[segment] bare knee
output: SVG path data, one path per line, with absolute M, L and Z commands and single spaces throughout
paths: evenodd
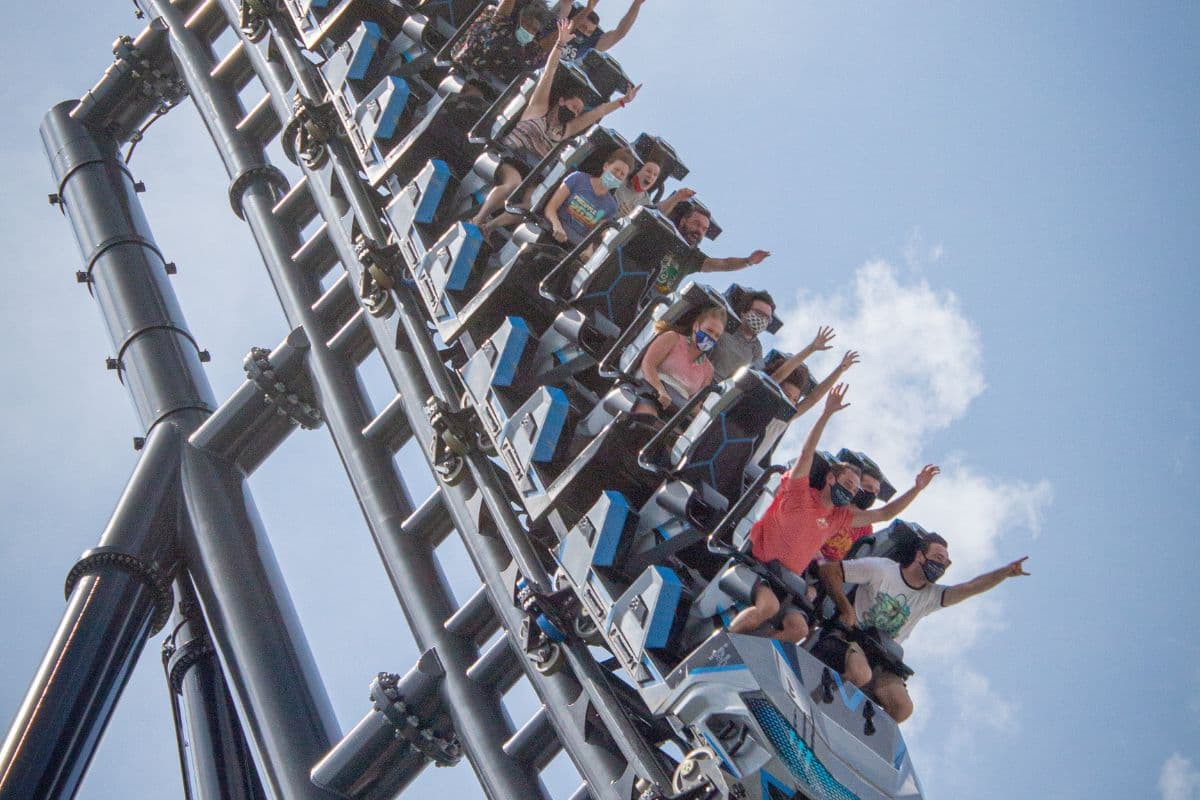
M 783 621 L 782 634 L 779 638 L 792 643 L 799 643 L 809 636 L 809 628 L 804 615 L 798 612 L 790 612 L 785 617 Z
M 856 650 L 851 650 L 846 654 L 844 677 L 849 682 L 861 688 L 867 686 L 872 678 L 872 671 L 864 655 Z
M 767 621 L 776 615 L 780 609 L 780 604 L 778 598 L 770 588 L 765 585 L 760 585 L 755 592 L 755 607 L 760 618 L 760 624 Z
M 897 681 L 877 691 L 879 701 L 892 719 L 898 723 L 903 722 L 909 718 L 913 711 L 913 704 L 904 684 Z

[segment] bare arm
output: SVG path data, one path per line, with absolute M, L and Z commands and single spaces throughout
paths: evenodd
M 843 565 L 840 561 L 821 562 L 818 566 L 819 576 L 828 596 L 832 599 L 837 608 L 840 621 L 848 627 L 853 627 L 857 626 L 856 614 L 844 591 L 844 585 L 845 581 Z
M 858 362 L 859 358 L 857 351 L 848 351 L 844 356 L 838 367 L 833 370 L 828 377 L 816 385 L 810 393 L 797 404 L 797 415 L 803 414 L 817 403 L 841 378 L 845 371 Z
M 640 84 L 633 87 L 621 98 L 598 105 L 592 109 L 579 115 L 566 126 L 566 137 L 573 136 L 591 127 L 613 111 L 626 105 L 634 100 L 641 88 Z
M 850 405 L 842 402 L 848 388 L 845 384 L 841 384 L 830 393 L 823 411 L 811 430 L 803 446 L 801 453 L 788 475 L 789 479 L 800 479 L 807 480 L 812 467 L 813 459 L 823 431 L 830 418 L 836 413 Z
M 688 188 L 681 188 L 676 190 L 658 204 L 657 209 L 662 214 L 669 217 L 679 203 L 689 199 L 695 195 L 695 191 Z
M 942 606 L 950 606 L 969 598 L 987 591 L 993 588 L 1009 578 L 1021 576 L 1028 576 L 1030 573 L 1024 571 L 1023 564 L 1029 556 L 1025 556 L 998 569 L 984 574 L 964 583 L 949 587 L 945 590 L 942 600 Z
M 544 116 L 548 112 L 551 92 L 563 45 L 569 37 L 569 30 L 566 22 L 561 19 L 557 22 L 558 33 L 557 38 L 549 53 L 544 67 L 524 112 L 521 117 L 522 120 L 533 119 Z
M 673 331 L 666 331 L 655 338 L 648 347 L 642 358 L 641 369 L 646 380 L 657 393 L 661 404 L 665 406 L 670 405 L 669 395 L 658 372 L 659 368 L 677 342 L 679 334 Z
M 880 508 L 865 510 L 856 509 L 853 514 L 851 524 L 856 527 L 890 520 L 904 511 L 929 484 L 936 475 L 940 473 L 940 469 L 934 465 L 928 464 L 919 473 L 912 487 L 903 494 Z
M 551 228 L 554 238 L 560 242 L 567 242 L 567 236 L 558 217 L 558 211 L 569 195 L 570 190 L 564 180 L 547 201 L 544 207 L 544 215 Z
M 701 267 L 701 272 L 723 272 L 739 270 L 760 263 L 770 255 L 769 251 L 761 250 L 754 250 L 749 257 L 711 258 L 706 258 Z
M 627 35 L 636 20 L 642 4 L 645 0 L 632 0 L 629 9 L 619 22 L 615 30 L 606 32 L 598 39 L 595 49 L 605 51 L 615 45 Z
M 773 372 L 771 377 L 778 382 L 790 375 L 795 369 L 806 361 L 809 356 L 818 351 L 831 350 L 830 342 L 836 335 L 830 326 L 821 326 L 813 340 L 800 351 L 786 360 Z

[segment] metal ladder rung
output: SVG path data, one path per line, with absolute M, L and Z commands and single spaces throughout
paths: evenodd
M 253 79 L 257 78 L 246 52 L 244 43 L 239 40 L 235 46 L 230 50 L 212 70 L 210 74 L 213 79 L 232 86 L 235 92 L 239 92 Z
M 404 398 L 400 395 L 396 395 L 380 413 L 363 428 L 362 434 L 367 440 L 382 442 L 394 454 L 413 436 L 404 412 Z M 449 619 L 454 620 L 470 606 L 470 602 Z M 491 609 L 484 596 L 484 602 L 489 613 Z M 446 622 L 447 629 L 455 632 L 450 626 L 450 621 Z M 480 595 L 481 590 L 475 594 Z M 476 600 L 474 595 L 472 601 Z
M 361 364 L 374 349 L 374 345 L 365 319 L 366 313 L 361 307 L 327 342 L 327 346 L 335 352 L 352 361 L 356 366 Z
M 264 95 L 237 125 L 237 129 L 245 134 L 258 144 L 265 145 L 277 136 L 283 127 L 272 106 L 270 95 Z
M 491 605 L 486 586 L 481 586 L 464 605 L 445 621 L 444 626 L 449 632 L 468 639 L 480 646 L 499 629 L 500 620 Z M 393 404 L 389 404 L 389 410 Z
M 527 764 L 539 771 L 545 768 L 562 749 L 562 745 L 557 736 L 545 705 L 540 705 L 531 718 L 515 732 L 503 746 L 505 753 L 522 763 Z

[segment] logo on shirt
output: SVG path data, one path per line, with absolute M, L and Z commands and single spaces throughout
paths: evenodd
M 891 638 L 895 638 L 911 615 L 911 609 L 904 594 L 893 596 L 879 591 L 874 603 L 860 623 L 867 627 L 875 627 Z
M 661 294 L 668 294 L 674 290 L 680 276 L 680 266 L 674 254 L 669 252 L 660 262 L 658 274 L 656 280 L 655 287 Z
M 589 229 L 595 226 L 605 215 L 605 210 L 597 208 L 580 195 L 576 194 L 571 196 L 567 206 L 567 214 L 579 224 L 583 229 Z

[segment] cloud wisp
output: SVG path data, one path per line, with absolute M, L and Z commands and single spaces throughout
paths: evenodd
M 929 451 L 933 436 L 963 420 L 971 404 L 985 389 L 980 336 L 952 293 L 936 290 L 911 270 L 903 272 L 887 262 L 876 259 L 859 267 L 852 284 L 830 296 L 800 292 L 792 307 L 780 310 L 789 323 L 778 345 L 793 352 L 803 346 L 822 323 L 837 330 L 836 348 L 809 363 L 817 377 L 827 374 L 846 349 L 860 350 L 862 361 L 845 375 L 851 407 L 833 418 L 822 441 L 823 449 L 834 451 L 844 446 L 865 451 L 876 460 L 900 491 L 907 489 L 922 463 L 939 461 L 943 472 L 903 516 L 949 538 L 954 565 L 949 581 L 962 581 L 1025 553 L 1012 552 L 1016 544 L 1002 538 L 1015 531 L 1037 536 L 1044 511 L 1052 499 L 1052 487 L 1046 480 L 1024 481 L 989 475 L 972 466 L 966 453 Z M 1003 628 L 1002 594 L 980 597 L 925 620 L 908 642 L 908 660 L 920 673 L 909 682 L 917 711 L 903 729 L 923 773 L 928 774 L 932 796 L 950 796 L 969 785 L 970 758 L 963 747 L 983 730 L 1011 736 L 1018 727 L 1019 708 L 992 688 L 984 666 L 972 660 L 972 648 L 982 635 Z M 798 451 L 816 414 L 815 409 L 793 425 L 777 456 L 788 459 Z
M 1200 800 L 1200 771 L 1191 759 L 1175 752 L 1164 763 L 1160 771 L 1158 782 L 1158 787 L 1162 800 Z

